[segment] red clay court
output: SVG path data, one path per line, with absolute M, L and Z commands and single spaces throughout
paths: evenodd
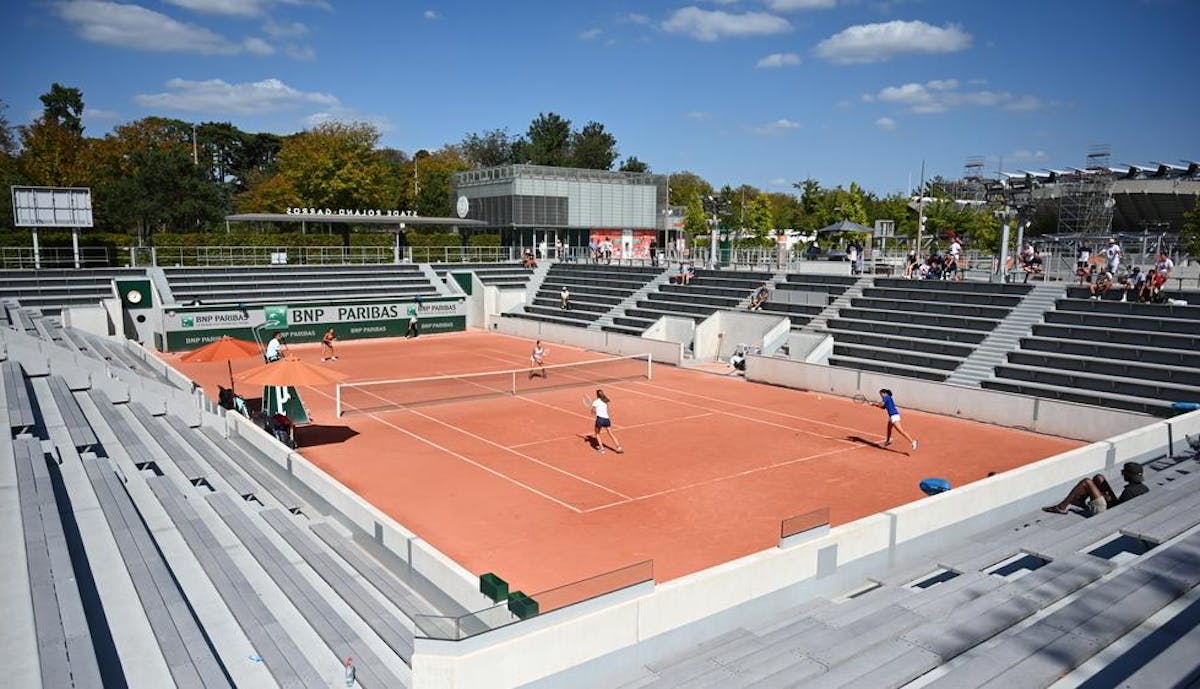
M 597 454 L 584 438 L 592 432 L 592 417 L 581 401 L 594 384 L 336 417 L 333 386 L 300 389 L 316 426 L 300 430 L 300 453 L 473 573 L 495 572 L 523 591 L 537 592 L 646 560 L 653 560 L 655 580 L 666 581 L 775 546 L 785 518 L 828 506 L 834 526 L 924 497 L 916 486 L 923 477 L 940 476 L 960 485 L 1077 447 L 1083 443 L 905 409 L 905 390 L 894 390 L 907 430 L 921 441 L 914 453 L 901 438 L 888 450 L 869 444 L 881 440 L 886 419 L 882 410 L 848 400 L 655 364 L 652 378 L 602 384 L 610 399 L 614 428 L 626 452 Z M 339 360 L 323 364 L 347 374 L 351 382 L 527 368 L 533 341 L 479 331 L 416 338 L 339 342 Z M 181 364 L 175 356 L 172 363 L 215 395 L 217 383 L 228 383 L 226 364 Z M 601 359 L 609 355 L 548 343 L 547 365 Z M 291 346 L 291 354 L 319 364 L 320 345 Z M 234 363 L 235 371 L 260 364 L 254 358 Z

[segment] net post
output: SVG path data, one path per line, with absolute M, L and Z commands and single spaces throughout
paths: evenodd
M 652 369 L 652 353 L 647 352 L 647 380 L 653 380 Z
M 335 384 L 335 401 L 336 417 L 341 418 L 343 413 L 342 408 L 341 397 L 342 387 L 341 383 Z

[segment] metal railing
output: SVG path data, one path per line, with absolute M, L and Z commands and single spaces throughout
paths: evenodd
M 130 248 L 130 258 L 133 265 L 178 266 L 301 265 L 377 264 L 408 263 L 492 263 L 518 260 L 523 252 L 517 247 L 440 247 L 408 246 L 399 248 L 379 246 L 371 247 L 304 246 L 231 246 Z
M 72 268 L 76 266 L 76 259 L 73 247 L 40 247 L 35 256 L 34 247 L 17 246 L 13 247 L 0 247 L 0 267 L 7 269 L 62 268 Z M 108 267 L 113 265 L 109 248 L 101 246 L 80 246 L 79 251 L 79 267 Z

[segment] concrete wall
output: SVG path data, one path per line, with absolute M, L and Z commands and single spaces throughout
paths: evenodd
M 570 345 L 586 349 L 619 355 L 650 354 L 654 362 L 680 366 L 683 346 L 677 342 L 671 342 L 623 334 L 518 318 L 492 318 L 492 331 L 530 339 L 540 339 L 546 342 Z
M 717 359 L 726 360 L 740 343 L 758 347 L 764 347 L 768 344 L 774 344 L 777 348 L 781 336 L 785 337 L 790 328 L 789 318 L 746 311 L 718 311 L 699 324 L 696 328 L 694 341 L 694 355 L 698 361 L 707 361 Z
M 502 288 L 494 286 L 486 286 L 483 291 L 485 296 L 484 307 L 486 318 L 500 318 L 499 314 L 509 311 L 518 306 L 526 303 L 526 291 L 525 287 L 513 288 Z
M 755 381 L 843 396 L 862 394 L 874 399 L 880 387 L 892 389 L 903 407 L 1080 440 L 1093 441 L 1154 423 L 1155 418 L 1147 415 L 988 390 L 970 388 L 858 370 L 816 365 L 778 358 L 750 357 L 747 363 L 746 379 Z
M 107 336 L 112 330 L 108 309 L 100 305 L 93 306 L 64 308 L 62 312 L 62 319 L 64 326 L 76 328 L 93 334 Z
M 694 338 L 696 323 L 692 319 L 670 316 L 662 316 L 643 333 L 643 337 L 653 339 L 680 343 L 686 348 L 690 346 Z

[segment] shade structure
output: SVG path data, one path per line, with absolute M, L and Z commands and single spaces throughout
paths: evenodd
M 297 358 L 287 358 L 245 371 L 235 376 L 238 381 L 246 384 L 268 386 L 311 386 L 335 384 L 346 379 L 346 375 L 331 369 L 314 365 Z
M 226 335 L 221 338 L 185 354 L 181 355 L 180 360 L 189 363 L 229 361 L 261 355 L 259 347 L 256 343 L 238 339 Z
M 180 361 L 188 363 L 227 362 L 232 389 L 234 385 L 231 361 L 262 355 L 257 343 L 242 340 L 225 335 L 220 338 L 199 348 L 181 356 Z
M 842 220 L 817 230 L 817 234 L 832 234 L 852 232 L 872 234 L 874 232 L 873 228 L 861 225 L 848 220 Z

